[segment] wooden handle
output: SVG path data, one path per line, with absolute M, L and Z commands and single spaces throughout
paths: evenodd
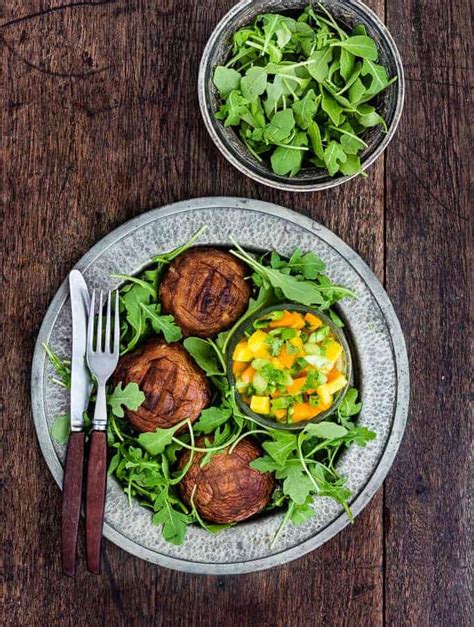
M 105 503 L 106 481 L 106 466 L 107 456 L 106 435 L 106 431 L 92 431 L 89 453 L 87 480 L 86 507 L 86 531 L 87 565 L 89 571 L 96 574 L 100 574 L 101 562 L 101 545 Z
M 84 447 L 85 436 L 83 432 L 71 432 L 67 449 L 66 462 L 64 474 L 63 485 L 62 522 L 61 547 L 62 567 L 64 574 L 73 577 L 76 573 L 76 559 L 78 530 L 81 508 L 83 475 Z

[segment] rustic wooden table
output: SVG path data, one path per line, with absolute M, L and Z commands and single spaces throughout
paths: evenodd
M 11 625 L 316 625 L 469 625 L 467 505 L 470 430 L 467 410 L 468 240 L 468 41 L 470 10 L 465 0 L 373 0 L 369 2 L 393 32 L 405 62 L 408 90 L 404 115 L 396 139 L 368 175 L 329 192 L 316 194 L 281 193 L 251 182 L 221 158 L 205 131 L 198 109 L 195 78 L 202 49 L 217 20 L 234 4 L 233 0 L 210 1 L 186 0 L 61 2 L 57 0 L 9 0 L 3 14 L 4 140 L 3 190 L 5 199 L 3 285 L 6 325 L 2 382 L 6 403 L 4 435 L 5 578 L 6 624 Z M 73 581 L 61 576 L 58 546 L 61 496 L 42 459 L 33 430 L 29 397 L 30 362 L 36 335 L 50 299 L 74 263 L 101 237 L 136 214 L 169 202 L 206 195 L 237 195 L 276 202 L 319 220 L 358 251 L 384 283 L 404 327 L 411 360 L 412 402 L 406 434 L 396 461 L 383 487 L 353 526 L 316 551 L 295 562 L 270 571 L 236 577 L 200 577 L 170 571 L 145 563 L 106 542 L 104 575 L 93 579 L 83 567 Z

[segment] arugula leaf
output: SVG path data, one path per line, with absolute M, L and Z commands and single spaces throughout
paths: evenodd
M 275 173 L 282 176 L 288 174 L 291 176 L 295 176 L 301 168 L 303 157 L 303 151 L 306 150 L 305 146 L 307 142 L 305 134 L 298 132 L 292 142 L 286 145 L 281 145 L 276 148 L 271 157 L 271 162 L 273 170 Z
M 310 56 L 308 60 L 308 71 L 313 78 L 321 84 L 328 76 L 329 72 L 329 65 L 333 57 L 333 51 L 331 47 L 328 47 L 322 50 L 315 50 Z
M 375 42 L 372 38 L 365 35 L 356 35 L 339 42 L 335 42 L 331 44 L 332 48 L 336 46 L 344 49 L 353 55 L 359 57 L 373 61 L 377 61 L 378 55 L 377 48 Z
M 331 422 L 321 422 L 317 423 L 313 423 L 309 424 L 305 427 L 305 432 L 311 436 L 326 440 L 343 437 L 348 433 L 347 429 L 335 423 Z
M 277 112 L 272 118 L 270 123 L 264 131 L 264 138 L 269 143 L 279 143 L 285 140 L 289 136 L 295 125 L 295 121 L 293 113 L 291 109 L 285 109 L 285 110 Z
M 346 162 L 347 156 L 342 146 L 336 141 L 332 140 L 328 145 L 324 152 L 324 160 L 331 176 L 332 176 L 338 172 L 341 164 Z
M 221 107 L 218 113 L 219 119 L 224 119 L 224 127 L 239 125 L 245 114 L 249 113 L 248 105 L 248 101 L 240 94 L 238 90 L 232 90 L 226 100 L 226 104 Z
M 50 431 L 51 436 L 57 443 L 62 444 L 66 444 L 69 438 L 70 432 L 70 418 L 69 414 L 67 415 L 62 415 L 55 418 L 51 426 Z
M 275 476 L 279 479 L 283 479 L 283 493 L 290 497 L 297 505 L 303 505 L 306 501 L 313 487 L 313 485 L 310 479 L 304 471 L 302 467 L 298 465 L 288 465 L 282 470 L 278 470 Z
M 126 320 L 131 330 L 128 343 L 123 348 L 122 353 L 127 352 L 135 347 L 142 338 L 146 331 L 146 323 L 142 312 L 141 305 L 149 303 L 151 298 L 150 292 L 139 284 L 135 284 L 126 292 L 120 294 L 120 303 L 125 308 L 126 314 Z
M 357 401 L 358 397 L 358 393 L 357 389 L 353 388 L 349 388 L 346 393 L 338 408 L 338 414 L 340 419 L 347 418 L 358 414 L 362 407 L 362 403 Z
M 386 69 L 382 66 L 375 63 L 371 60 L 365 59 L 362 67 L 361 74 L 363 76 L 370 76 L 371 80 L 370 84 L 367 88 L 367 93 L 371 95 L 372 97 L 387 87 L 389 82 Z
M 363 426 L 355 426 L 349 430 L 348 434 L 344 438 L 344 442 L 347 444 L 353 443 L 361 447 L 365 447 L 367 443 L 375 439 L 376 437 L 376 433 Z
M 265 441 L 262 445 L 264 449 L 277 464 L 283 466 L 287 460 L 289 455 L 296 450 L 297 444 L 297 437 L 292 433 L 281 431 L 272 431 L 271 434 L 272 440 Z
M 113 414 L 118 417 L 123 417 L 124 413 L 123 406 L 133 411 L 137 410 L 145 400 L 145 395 L 139 388 L 138 384 L 134 382 L 129 382 L 124 389 L 121 382 L 116 386 L 112 393 L 108 395 L 107 400 Z
M 343 328 L 344 327 L 344 323 L 337 313 L 332 309 L 329 311 L 329 315 L 331 319 L 335 326 L 339 328 Z
M 153 330 L 157 333 L 163 332 L 166 342 L 170 343 L 178 341 L 182 338 L 182 332 L 179 326 L 174 321 L 174 317 L 171 315 L 160 315 L 160 305 L 146 305 L 142 302 L 140 305 L 144 313 L 144 319 L 150 319 Z
M 354 104 L 359 102 L 362 99 L 366 92 L 366 88 L 361 79 L 357 78 L 353 83 L 349 89 L 349 101 Z
M 294 525 L 300 525 L 306 522 L 315 516 L 315 511 L 311 506 L 312 498 L 308 498 L 304 503 L 295 505 L 292 510 L 290 520 Z
M 154 525 L 162 525 L 162 534 L 165 540 L 176 545 L 180 545 L 183 543 L 186 533 L 187 524 L 192 521 L 188 515 L 173 508 L 167 499 L 161 499 L 160 502 L 161 507 L 153 516 L 152 521 Z
M 238 250 L 230 252 L 244 261 L 275 288 L 280 290 L 287 299 L 309 306 L 316 305 L 327 308 L 337 300 L 346 296 L 355 297 L 355 294 L 350 290 L 332 284 L 328 277 L 319 274 L 317 282 L 311 282 L 304 280 L 304 277 L 297 277 L 269 267 L 265 266 L 258 262 L 238 245 L 234 239 L 233 241 Z
M 241 81 L 241 77 L 240 73 L 233 69 L 222 66 L 217 66 L 214 72 L 213 81 L 219 92 L 222 97 L 226 97 L 231 91 L 239 89 Z
M 250 467 L 257 470 L 262 473 L 271 472 L 278 470 L 282 470 L 283 466 L 275 461 L 270 456 L 266 455 L 267 456 L 260 457 L 254 460 L 250 463 Z
M 298 247 L 293 253 L 286 265 L 290 268 L 292 272 L 296 271 L 301 274 L 307 279 L 312 280 L 316 279 L 317 275 L 325 271 L 326 267 L 325 263 L 312 251 L 304 253 Z
M 340 70 L 341 76 L 345 79 L 346 83 L 351 77 L 352 73 L 354 69 L 355 62 L 355 58 L 353 54 L 343 47 L 342 48 L 340 54 Z
M 387 132 L 387 126 L 385 120 L 376 112 L 375 108 L 369 105 L 363 104 L 359 106 L 357 113 L 357 119 L 360 124 L 365 127 L 373 127 L 381 124 L 384 128 Z
M 294 102 L 292 106 L 296 122 L 301 129 L 307 130 L 312 121 L 317 111 L 321 97 L 316 98 L 315 94 L 313 89 L 310 89 L 303 98 Z
M 188 337 L 183 342 L 184 347 L 193 358 L 201 369 L 209 376 L 223 375 L 222 366 L 219 362 L 215 349 L 209 341 L 196 337 Z
M 162 429 L 158 428 L 153 432 L 140 433 L 137 439 L 140 445 L 149 453 L 154 456 L 164 452 L 166 447 L 171 443 L 175 433 L 181 427 L 183 423 L 179 423 L 172 428 Z
M 320 129 L 317 123 L 313 119 L 309 124 L 307 131 L 314 154 L 320 159 L 323 160 L 324 158 L 324 151 Z
M 260 95 L 264 94 L 267 84 L 267 75 L 265 69 L 259 66 L 255 66 L 248 69 L 240 84 L 243 97 L 250 102 L 256 101 Z
M 325 111 L 332 122 L 338 127 L 344 121 L 344 117 L 343 110 L 339 103 L 330 95 L 328 91 L 323 89 L 322 92 L 322 101 L 321 105 L 323 110 Z
M 318 490 L 317 492 L 318 496 L 323 497 L 323 496 L 332 498 L 343 506 L 351 521 L 353 518 L 351 511 L 347 502 L 351 495 L 350 491 L 346 486 L 346 478 L 339 478 L 335 481 L 329 481 L 327 478 L 327 471 L 320 463 L 311 467 L 310 472 L 317 485 Z
M 348 176 L 352 176 L 359 173 L 363 175 L 365 174 L 362 169 L 360 157 L 353 155 L 347 155 L 347 158 L 345 162 L 340 164 L 340 170 L 343 175 Z
M 194 431 L 201 432 L 207 434 L 211 433 L 218 427 L 227 421 L 232 414 L 232 409 L 229 407 L 211 407 L 203 410 L 201 413 L 198 421 L 194 425 Z

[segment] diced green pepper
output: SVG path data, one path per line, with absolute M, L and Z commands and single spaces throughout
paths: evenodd
M 276 398 L 271 401 L 271 405 L 272 409 L 285 409 L 291 406 L 294 400 L 290 397 L 278 397 L 280 398 Z
M 254 376 L 253 379 L 253 386 L 258 394 L 263 394 L 266 390 L 268 385 L 268 381 L 267 380 L 261 373 L 257 371 Z

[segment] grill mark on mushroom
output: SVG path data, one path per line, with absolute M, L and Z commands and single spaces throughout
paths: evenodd
M 251 289 L 245 279 L 248 268 L 231 254 L 219 249 L 193 248 L 177 257 L 169 267 L 160 286 L 160 298 L 165 312 L 171 313 L 186 335 L 196 335 L 202 337 L 210 337 L 230 326 L 240 317 L 247 307 Z
M 125 415 L 135 429 L 142 432 L 154 431 L 158 428 L 168 428 L 186 419 L 194 422 L 199 416 L 202 410 L 209 405 L 211 398 L 208 382 L 204 374 L 180 344 L 168 344 L 158 339 L 153 339 L 138 349 L 122 357 L 113 378 L 115 384 L 122 382 L 125 386 L 130 382 L 136 382 L 145 394 L 145 401 L 136 411 L 126 410 Z

